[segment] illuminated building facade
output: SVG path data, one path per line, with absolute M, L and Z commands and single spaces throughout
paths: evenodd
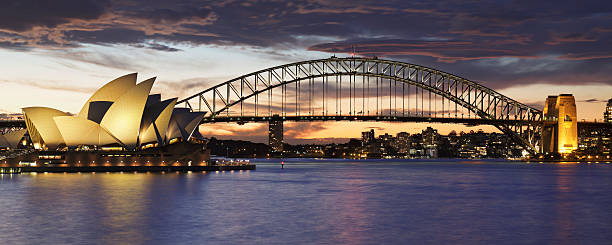
M 137 74 L 133 73 L 118 78 L 108 83 L 94 93 L 76 115 L 45 107 L 28 107 L 22 109 L 28 133 L 33 145 L 36 149 L 51 150 L 81 148 L 109 148 L 125 150 L 137 150 L 145 147 L 158 146 L 163 146 L 178 140 L 188 141 L 204 116 L 204 113 L 195 113 L 186 108 L 174 108 L 178 99 L 174 98 L 162 101 L 159 94 L 149 95 L 155 79 L 155 77 L 136 84 Z
M 396 135 L 396 146 L 398 150 L 399 153 L 409 153 L 411 141 L 410 140 L 410 134 L 406 132 L 401 132 Z
M 275 115 L 269 122 L 269 145 L 273 153 L 282 153 L 283 151 L 283 121 L 277 116 L 279 115 Z
M 428 157 L 433 158 L 437 158 L 438 156 L 437 148 L 439 135 L 437 130 L 430 127 L 427 127 L 426 129 L 422 131 L 422 139 L 423 145 L 427 153 Z
M 556 106 L 557 100 L 557 96 L 548 96 L 546 100 L 545 105 L 543 112 L 544 120 L 544 124 L 542 130 L 542 149 L 543 153 L 554 153 L 558 152 L 558 148 L 556 143 L 557 135 L 557 128 L 558 112 Z
M 606 107 L 604 114 L 604 122 L 611 123 L 612 123 L 612 99 L 610 99 L 607 104 Z
M 373 142 L 374 142 L 375 138 L 375 134 L 374 129 L 372 129 L 369 131 L 362 132 L 362 140 L 361 138 L 362 146 L 363 146 L 367 145 Z
M 578 147 L 577 116 L 575 100 L 572 94 L 562 94 L 558 96 L 550 96 L 547 98 L 544 110 L 544 117 L 545 121 L 542 133 L 542 149 L 543 153 L 557 153 L 566 154 L 575 151 Z

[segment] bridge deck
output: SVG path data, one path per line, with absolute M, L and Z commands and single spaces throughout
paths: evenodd
M 491 120 L 476 118 L 446 118 L 440 117 L 392 116 L 386 115 L 388 116 L 280 116 L 276 117 L 264 116 L 228 116 L 207 117 L 202 120 L 202 123 L 229 122 L 245 123 L 248 122 L 266 122 L 272 120 L 295 121 L 301 122 L 316 121 L 375 121 L 398 122 L 412 122 L 435 123 L 451 123 L 473 125 L 479 125 L 483 124 L 492 125 L 503 123 L 526 124 L 532 124 L 537 122 L 522 120 Z
M 435 123 L 450 123 L 472 125 L 493 125 L 502 123 L 511 124 L 525 124 L 542 123 L 523 120 L 492 120 L 473 118 L 453 118 L 431 117 L 381 116 L 287 116 L 275 118 L 268 116 L 229 116 L 219 116 L 213 118 L 207 117 L 202 120 L 202 123 L 233 122 L 239 123 L 256 122 L 266 122 L 272 120 L 297 121 L 299 122 L 318 121 L 376 121 L 399 122 L 412 122 Z M 0 128 L 5 128 L 18 127 L 25 128 L 25 121 L 21 120 L 0 120 Z M 601 122 L 578 122 L 578 127 L 601 128 L 612 127 L 612 124 Z

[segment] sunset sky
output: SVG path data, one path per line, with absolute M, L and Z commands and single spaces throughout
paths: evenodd
M 3 1 L 0 11 L 0 112 L 20 112 L 20 108 L 30 106 L 46 106 L 75 113 L 95 90 L 112 79 L 133 72 L 139 72 L 139 80 L 157 76 L 153 92 L 163 93 L 164 98 L 189 96 L 213 85 L 247 73 L 274 66 L 298 61 L 348 55 L 354 45 L 358 56 L 374 56 L 432 67 L 476 81 L 518 101 L 541 108 L 547 95 L 573 93 L 577 101 L 579 119 L 602 120 L 606 100 L 612 98 L 612 2 L 602 1 L 350 1 L 327 0 L 275 1 L 188 0 L 184 1 L 138 0 L 117 1 L 101 0 Z M 428 125 L 438 129 L 442 132 L 493 128 L 436 124 L 351 122 L 351 131 L 346 130 L 346 122 L 318 122 L 314 123 L 286 123 L 286 140 L 291 143 L 312 142 L 313 137 L 325 142 L 360 136 L 360 131 L 375 128 L 377 133 L 418 132 Z M 206 136 L 247 139 L 265 142 L 268 125 L 251 123 L 245 125 L 219 124 L 201 127 L 200 131 Z

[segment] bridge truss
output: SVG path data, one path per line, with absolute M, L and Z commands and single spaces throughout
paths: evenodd
M 238 77 L 212 87 L 178 102 L 176 106 L 189 108 L 193 111 L 208 112 L 202 123 L 232 121 L 240 122 L 265 120 L 277 115 L 285 120 L 305 121 L 320 120 L 367 120 L 390 121 L 411 121 L 489 124 L 494 126 L 512 138 L 532 154 L 538 153 L 542 118 L 542 111 L 516 101 L 482 85 L 458 76 L 423 66 L 401 62 L 372 58 L 332 58 L 299 62 L 269 68 Z

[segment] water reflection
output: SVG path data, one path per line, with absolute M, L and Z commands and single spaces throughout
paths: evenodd
M 223 171 L 210 173 L 120 174 L 51 174 L 0 176 L 0 244 L 214 244 L 518 244 L 605 244 L 612 240 L 612 212 L 609 208 L 612 204 L 612 167 L 608 165 L 585 166 L 505 163 L 441 163 L 429 162 L 412 164 L 348 163 L 289 165 L 283 171 L 277 166 L 259 166 L 257 171 Z
M 369 219 L 369 213 L 366 200 L 370 192 L 367 181 L 364 178 L 363 171 L 368 171 L 364 169 L 354 168 L 346 172 L 344 178 L 339 178 L 332 182 L 328 188 L 334 190 L 343 190 L 338 192 L 331 192 L 334 194 L 329 196 L 330 206 L 323 210 L 330 212 L 323 216 L 329 218 L 325 220 L 327 226 L 332 227 L 332 233 L 331 244 L 362 244 L 367 236 L 368 225 L 371 223 Z M 376 209 L 376 207 L 368 207 L 371 209 Z
M 143 233 L 145 229 L 138 229 L 144 224 L 146 211 L 149 205 L 148 200 L 146 200 L 146 193 L 150 192 L 151 176 L 146 174 L 106 174 L 96 178 L 95 183 L 100 186 L 97 193 L 101 199 L 103 212 L 100 220 L 101 224 L 107 231 L 101 234 L 101 240 L 108 244 L 118 241 L 125 244 L 137 244 L 146 240 L 146 234 Z
M 575 230 L 574 223 L 574 215 L 573 210 L 575 209 L 573 202 L 575 193 L 574 189 L 576 185 L 575 181 L 575 177 L 577 165 L 561 166 L 555 170 L 557 180 L 556 186 L 557 194 L 554 207 L 556 216 L 554 223 L 555 228 L 554 235 L 557 244 L 574 244 L 577 242 L 572 235 Z

